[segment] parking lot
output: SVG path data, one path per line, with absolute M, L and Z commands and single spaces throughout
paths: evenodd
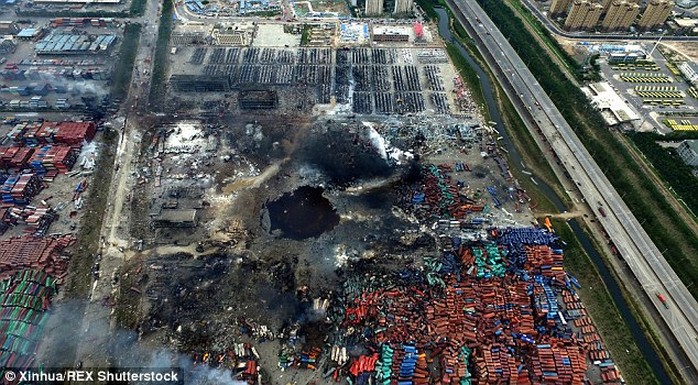
M 695 112 L 698 107 L 698 101 L 691 95 L 689 85 L 671 70 L 670 65 L 659 50 L 655 50 L 646 60 L 634 63 L 610 63 L 602 60 L 600 64 L 602 76 L 608 81 L 616 92 L 638 111 L 644 126 L 646 122 L 651 122 L 654 128 L 660 131 L 667 132 L 671 130 L 672 125 L 662 123 L 670 115 Z M 673 126 L 682 126 L 680 123 Z
M 635 83 L 670 83 L 672 82 L 671 78 L 665 75 L 660 73 L 644 72 L 624 72 L 619 75 L 620 79 L 626 82 Z

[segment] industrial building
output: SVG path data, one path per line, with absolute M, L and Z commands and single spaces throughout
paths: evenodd
M 172 33 L 171 42 L 174 45 L 183 45 L 206 44 L 211 39 L 212 27 L 205 25 L 190 25 L 177 25 Z
M 255 26 L 251 24 L 242 26 L 235 24 L 236 25 L 226 24 L 227 25 L 219 24 L 212 29 L 211 34 L 214 45 L 235 46 L 248 46 L 252 41 Z
M 389 28 L 382 26 L 374 26 L 373 31 L 373 41 L 380 42 L 408 42 L 410 39 L 410 28 Z
M 163 209 L 158 216 L 153 217 L 153 225 L 157 228 L 192 228 L 197 226 L 197 209 Z
M 278 95 L 276 91 L 268 90 L 244 90 L 240 92 L 238 100 L 240 109 L 246 110 L 253 109 L 275 109 L 278 105 Z
M 566 30 L 576 30 L 593 29 L 597 24 L 603 10 L 603 6 L 599 3 L 594 2 L 587 0 L 575 0 L 573 3 L 564 25 Z
M 403 14 L 411 12 L 413 7 L 413 0 L 395 0 L 395 5 L 393 13 L 398 14 Z
M 366 0 L 365 5 L 365 10 L 364 12 L 365 16 L 377 16 L 382 14 L 383 12 L 384 1 L 382 0 Z
M 673 30 L 674 34 L 678 35 L 693 34 L 698 34 L 698 20 L 690 17 L 675 17 L 674 19 L 667 22 L 668 26 Z
M 615 0 L 601 0 L 601 3 L 603 7 L 603 12 L 606 13 L 609 9 L 614 1 Z M 642 1 L 640 0 L 626 0 L 629 2 L 637 4 L 639 6 L 641 5 Z
M 605 16 L 602 21 L 601 26 L 603 30 L 608 32 L 613 31 L 626 30 L 633 24 L 640 12 L 640 6 L 633 2 L 626 0 L 612 0 Z
M 684 140 L 677 148 L 677 152 L 686 164 L 694 167 L 698 167 L 698 140 Z
M 638 24 L 639 29 L 644 30 L 651 30 L 664 24 L 670 15 L 675 3 L 670 0 L 649 0 L 645 10 Z
M 0 21 L 0 34 L 3 35 L 16 35 L 20 30 L 16 22 L 12 21 Z
M 14 53 L 16 49 L 16 45 L 13 41 L 9 39 L 6 39 L 1 42 L 0 43 L 0 54 L 4 55 Z
M 19 31 L 16 36 L 18 39 L 25 40 L 36 40 L 40 38 L 43 34 L 43 28 L 38 27 L 40 28 L 25 28 Z
M 230 77 L 226 75 L 198 75 L 177 74 L 170 76 L 170 82 L 175 90 L 181 92 L 225 92 L 230 91 L 231 88 Z
M 552 0 L 550 7 L 549 14 L 550 12 L 551 17 L 566 14 L 569 7 L 572 2 L 571 0 Z
M 695 63 L 691 62 L 682 62 L 678 67 L 678 68 L 682 74 L 686 79 L 689 82 L 693 85 L 698 85 L 698 67 Z
M 58 33 L 54 33 L 47 36 L 36 44 L 35 50 L 38 55 L 55 55 L 78 54 L 83 54 L 87 53 L 91 54 L 102 53 L 108 50 L 116 41 L 116 36 L 111 34 L 97 35 L 66 34 Z

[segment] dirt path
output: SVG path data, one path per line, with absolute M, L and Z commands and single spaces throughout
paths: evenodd
M 106 367 L 110 361 L 107 351 L 111 341 L 111 330 L 115 328 L 111 315 L 111 308 L 102 305 L 102 299 L 116 296 L 111 282 L 116 276 L 116 271 L 130 254 L 125 254 L 128 243 L 128 218 L 124 211 L 124 205 L 128 202 L 131 192 L 131 165 L 139 148 L 141 135 L 139 131 L 138 123 L 141 119 L 140 107 L 139 103 L 148 92 L 149 78 L 141 75 L 146 71 L 152 73 L 152 63 L 148 60 L 157 37 L 157 24 L 149 21 L 158 20 L 161 6 L 159 1 L 149 1 L 143 16 L 129 21 L 139 23 L 143 26 L 141 31 L 129 93 L 118 115 L 127 117 L 118 142 L 111 187 L 109 191 L 108 208 L 102 223 L 100 251 L 102 255 L 99 274 L 93 283 L 92 288 L 79 331 L 81 335 L 76 357 L 86 367 Z

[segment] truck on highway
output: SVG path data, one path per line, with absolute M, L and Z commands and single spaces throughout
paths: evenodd
M 657 292 L 656 295 L 657 297 L 667 310 L 669 307 L 666 298 L 660 293 Z

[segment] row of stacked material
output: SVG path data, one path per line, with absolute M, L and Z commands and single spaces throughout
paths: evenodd
M 529 373 L 525 365 L 521 362 L 521 358 L 516 358 L 510 354 L 509 350 L 506 346 L 499 344 L 491 344 L 493 345 L 484 346 L 479 349 L 480 353 L 475 359 L 475 373 L 478 379 L 487 384 L 498 384 L 502 383 L 514 385 L 527 385 L 532 383 L 529 377 Z
M 235 343 L 223 351 L 215 352 L 191 353 L 193 367 L 211 367 L 220 369 L 224 368 L 233 371 L 235 379 L 252 385 L 260 385 L 259 366 L 257 361 L 259 357 L 255 348 L 250 343 Z M 190 383 L 208 383 L 211 379 L 207 376 L 211 374 L 207 369 L 199 373 L 195 370 L 191 373 L 192 377 L 187 381 Z
M 66 67 L 66 68 L 47 69 L 45 68 L 37 69 L 39 68 L 31 69 L 7 68 L 0 71 L 0 78 L 12 81 L 39 80 L 45 78 L 48 74 L 53 78 L 64 78 L 72 80 L 104 80 L 108 79 L 109 73 L 99 68 L 91 68 L 87 69 Z
M 567 276 L 563 266 L 563 257 L 562 250 L 558 249 L 554 249 L 547 245 L 536 245 L 528 246 L 528 245 L 524 247 L 526 258 L 526 263 L 523 267 L 528 271 L 534 272 L 543 276 L 555 278 L 560 283 L 564 282 Z
M 379 359 L 378 353 L 374 353 L 373 355 L 360 355 L 358 358 L 354 359 L 349 368 L 349 373 L 355 378 L 354 385 L 364 385 L 369 384 L 372 377 Z
M 0 188 L 0 194 L 3 204 L 8 204 L 25 205 L 30 203 L 32 198 L 38 194 L 44 187 L 44 185 L 41 177 L 34 173 L 27 173 L 8 177 Z
M 551 250 L 550 255 L 561 254 L 555 235 L 539 229 L 496 229 L 489 232 L 493 239 L 486 241 L 451 241 L 452 248 L 445 251 L 441 258 L 425 257 L 423 269 L 404 269 L 398 272 L 377 276 L 349 277 L 330 310 L 329 317 L 340 325 L 339 345 L 370 344 L 369 348 L 380 353 L 374 376 L 378 384 L 413 384 L 417 383 L 450 384 L 528 384 L 533 383 L 582 384 L 587 368 L 586 356 L 597 360 L 604 378 L 620 378 L 600 340 L 570 285 L 568 277 L 562 282 L 554 275 L 544 275 L 542 266 L 548 263 L 547 256 L 534 255 L 528 260 L 526 252 L 544 246 Z M 425 353 L 426 363 L 424 373 L 420 372 L 419 364 L 402 367 L 395 355 L 401 345 L 413 346 L 416 351 Z M 336 363 L 335 371 L 343 371 L 355 381 L 362 383 L 368 381 L 358 365 L 349 373 L 343 363 L 331 356 L 331 361 Z M 490 274 L 475 274 L 476 269 L 486 269 Z M 580 326 L 574 329 L 563 314 Z M 566 307 L 561 310 L 558 300 L 561 295 Z M 502 268 L 503 273 L 493 274 L 493 267 Z M 486 260 L 479 267 L 477 260 Z
M 18 172 L 30 167 L 38 174 L 46 178 L 52 178 L 59 174 L 69 171 L 75 164 L 79 156 L 80 146 L 58 145 L 51 144 L 37 148 L 13 146 L 7 147 L 0 147 L 0 168 L 6 169 L 12 172 Z
M 50 225 L 58 216 L 52 208 L 39 208 L 31 206 L 26 206 L 24 207 L 18 207 L 0 208 L 0 221 L 7 226 L 15 226 L 21 224 L 27 225 L 34 229 L 34 234 L 41 235 L 45 233 Z M 0 226 L 0 234 L 2 234 L 4 230 Z
M 0 168 L 13 172 L 18 172 L 26 167 L 34 151 L 34 148 L 25 147 L 11 146 L 9 147 L 0 147 Z
M 482 247 L 476 247 L 471 250 L 475 258 L 474 270 L 478 278 L 503 277 L 506 271 L 504 259 L 502 257 L 506 255 L 506 251 L 502 252 L 496 242 L 488 242 Z
M 61 122 L 45 121 L 39 121 L 37 122 L 24 122 L 16 124 L 8 135 L 16 144 L 22 143 L 31 146 L 54 143 L 75 146 L 82 145 L 83 142 L 92 140 L 96 133 L 96 126 L 94 122 L 79 122 L 65 121 Z
M 531 286 L 531 293 L 537 316 L 543 321 L 547 323 L 550 327 L 554 327 L 559 315 L 558 310 L 558 306 L 557 295 L 551 287 L 543 278 L 542 276 L 534 276 L 535 281 Z
M 93 67 L 97 65 L 104 64 L 94 59 L 85 59 L 63 58 L 35 58 L 25 58 L 18 61 L 15 65 L 34 66 L 86 66 Z
M 64 145 L 45 145 L 37 149 L 29 160 L 29 165 L 40 175 L 46 178 L 52 178 L 59 174 L 65 173 L 71 170 L 78 158 L 79 154 L 78 148 Z
M 27 235 L 14 237 L 0 241 L 0 279 L 7 278 L 20 271 L 29 269 L 36 270 L 41 270 L 55 277 L 59 284 L 67 273 L 67 267 L 68 261 L 62 253 L 65 248 L 71 245 L 75 242 L 75 238 L 71 235 L 38 237 Z
M 570 344 L 569 340 L 560 340 L 552 337 L 548 343 L 535 345 L 534 351 L 531 362 L 531 372 L 536 383 L 548 383 L 555 384 L 560 383 L 578 385 L 582 385 L 584 380 L 584 373 L 587 367 L 585 356 L 583 348 L 575 344 Z
M 422 177 L 418 185 L 410 187 L 408 195 L 404 197 L 404 203 L 410 207 L 419 218 L 430 218 L 434 216 L 441 216 L 457 220 L 465 218 L 469 214 L 482 211 L 486 208 L 482 205 L 477 204 L 477 200 L 469 197 L 461 191 L 464 183 L 454 182 L 448 174 L 452 169 L 450 165 L 430 165 L 422 166 Z
M 32 270 L 24 270 L 0 282 L 0 367 L 6 368 L 25 369 L 31 366 L 34 360 L 36 348 L 47 316 L 46 312 L 51 296 L 55 294 L 57 281 L 46 273 L 42 271 Z
M 52 28 L 60 26 L 103 26 L 110 25 L 114 22 L 114 18 L 78 18 L 80 17 L 71 18 L 55 18 L 50 20 L 50 24 Z

